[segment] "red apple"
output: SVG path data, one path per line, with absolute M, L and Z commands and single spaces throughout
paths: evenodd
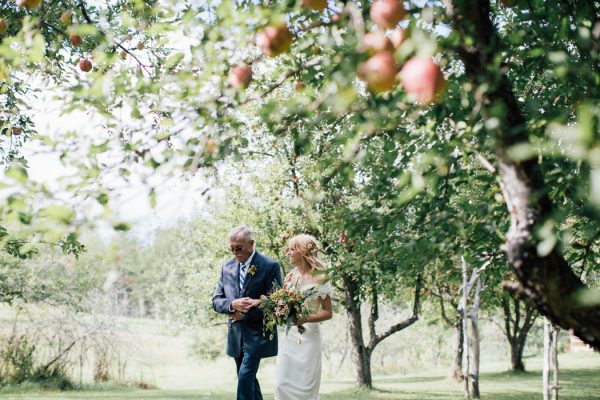
M 359 66 L 358 74 L 360 78 L 366 82 L 369 90 L 376 93 L 385 92 L 393 89 L 396 84 L 396 77 L 398 70 L 395 61 L 391 52 L 386 51 L 375 54 Z
M 391 41 L 382 31 L 376 31 L 365 34 L 360 47 L 362 51 L 366 51 L 372 54 L 381 52 L 385 51 L 392 52 L 395 50 Z
M 7 32 L 8 28 L 8 22 L 6 19 L 2 18 L 0 20 L 0 33 L 4 33 Z
M 395 48 L 399 48 L 401 44 L 405 41 L 406 37 L 406 33 L 405 29 L 397 28 L 399 29 L 394 29 L 390 34 L 390 39 L 394 47 Z
M 294 87 L 296 91 L 300 91 L 304 89 L 305 88 L 305 84 L 303 82 L 299 81 L 295 83 Z
M 305 7 L 315 10 L 322 11 L 326 8 L 327 4 L 327 0 L 302 0 L 302 5 Z
M 292 40 L 292 35 L 286 26 L 284 24 L 280 25 L 275 25 L 267 26 L 258 33 L 257 38 L 257 44 L 264 54 L 271 57 L 274 57 L 286 51 L 290 48 Z
M 18 136 L 19 135 L 22 133 L 22 128 L 17 127 L 13 127 L 12 130 L 12 135 Z
M 229 81 L 232 86 L 237 89 L 245 88 L 249 85 L 252 80 L 252 75 L 253 75 L 251 67 L 247 65 L 243 64 L 231 69 L 229 76 Z
M 333 15 L 331 19 L 332 21 L 332 22 L 336 23 L 340 21 L 342 18 L 341 14 L 337 13 Z
M 349 240 L 348 236 L 344 233 L 339 233 L 338 235 L 338 239 L 340 243 L 345 243 L 349 241 Z
M 71 25 L 72 23 L 72 12 L 70 11 L 65 11 L 61 14 L 60 18 L 61 22 L 65 25 Z
M 371 19 L 380 29 L 390 29 L 395 28 L 399 21 L 403 19 L 405 14 L 403 3 L 401 0 L 377 0 L 371 5 L 370 12 Z
M 74 46 L 76 47 L 81 45 L 83 41 L 82 37 L 79 35 L 74 34 L 70 34 L 68 37 L 69 42 Z
M 84 72 L 88 72 L 92 70 L 92 64 L 91 60 L 87 59 L 81 59 L 79 62 L 79 66 L 80 70 Z
M 413 57 L 404 64 L 400 73 L 401 84 L 412 100 L 424 104 L 428 104 L 434 101 L 443 91 L 446 85 L 446 81 L 440 68 L 436 65 L 431 57 Z

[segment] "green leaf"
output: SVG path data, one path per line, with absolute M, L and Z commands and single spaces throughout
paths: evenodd
M 120 224 L 113 225 L 113 229 L 117 231 L 129 231 L 131 228 L 129 224 L 125 223 L 118 223 Z
M 17 164 L 13 164 L 7 169 L 6 173 L 5 173 L 7 177 L 11 178 L 18 182 L 23 183 L 27 182 L 28 176 L 26 169 L 22 167 L 23 166 Z
M 33 38 L 33 43 L 29 55 L 29 60 L 34 63 L 39 63 L 44 61 L 46 43 L 43 37 L 40 33 L 36 33 Z
M 73 25 L 69 27 L 68 32 L 71 34 L 75 34 L 83 36 L 92 36 L 98 33 L 98 28 L 96 26 L 89 24 L 80 24 L 76 25 Z
M 45 208 L 40 211 L 40 214 L 48 218 L 64 224 L 70 224 L 75 215 L 74 211 L 66 207 L 58 205 L 52 205 Z
M 96 198 L 99 204 L 103 205 L 107 205 L 108 204 L 109 196 L 105 193 L 100 193 Z
M 156 195 L 155 188 L 151 188 L 149 195 L 150 206 L 153 208 L 157 207 L 156 206 Z

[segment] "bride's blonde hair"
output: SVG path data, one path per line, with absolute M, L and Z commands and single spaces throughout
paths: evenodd
M 310 271 L 325 269 L 325 265 L 323 263 L 319 258 L 317 254 L 319 250 L 318 242 L 316 240 L 313 236 L 305 234 L 300 234 L 291 238 L 288 243 L 288 248 L 293 248 L 300 252 L 310 268 Z

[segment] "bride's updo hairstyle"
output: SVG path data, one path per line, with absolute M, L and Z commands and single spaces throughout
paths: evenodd
M 301 234 L 293 237 L 289 240 L 288 247 L 293 248 L 300 252 L 307 263 L 310 267 L 310 271 L 325 269 L 325 265 L 323 263 L 319 258 L 317 254 L 319 250 L 318 244 L 316 240 L 313 236 L 305 234 Z

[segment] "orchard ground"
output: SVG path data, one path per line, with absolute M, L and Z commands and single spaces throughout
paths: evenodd
M 224 400 L 234 398 L 234 391 L 224 389 L 228 384 L 231 389 L 231 375 L 223 368 L 221 378 L 214 378 L 213 366 L 208 366 L 197 370 L 198 375 L 195 382 L 200 388 L 193 390 L 144 390 L 114 386 L 84 386 L 83 390 L 70 392 L 48 392 L 32 389 L 4 389 L 0 394 L 2 399 L 166 399 L 181 400 L 204 399 Z M 354 380 L 350 377 L 338 379 L 324 379 L 322 400 L 398 399 L 413 400 L 431 400 L 435 399 L 456 400 L 464 398 L 461 384 L 451 383 L 442 375 L 395 375 L 376 376 L 374 380 L 375 389 L 370 392 L 354 389 Z M 562 366 L 560 377 L 560 397 L 570 400 L 600 399 L 600 355 L 592 353 L 571 353 L 560 355 L 559 362 Z M 484 373 L 481 377 L 483 398 L 499 400 L 538 400 L 541 396 L 541 371 L 533 367 L 529 373 L 517 374 L 499 371 Z M 273 369 L 263 369 L 261 382 L 264 390 L 265 398 L 272 398 L 272 379 L 268 379 L 266 372 Z M 531 364 L 541 364 L 541 359 L 530 359 Z M 177 369 L 175 362 L 172 367 Z M 184 372 L 181 377 L 188 375 Z
M 90 365 L 83 369 L 80 390 L 60 392 L 41 389 L 37 386 L 5 387 L 0 390 L 0 399 L 210 399 L 218 400 L 234 398 L 236 380 L 233 360 L 225 356 L 218 357 L 213 361 L 203 361 L 192 355 L 194 343 L 194 330 L 174 331 L 173 324 L 147 319 L 122 318 L 120 326 L 126 328 L 120 333 L 121 346 L 128 348 L 122 355 L 127 358 L 127 385 L 105 384 L 92 384 Z M 404 348 L 396 347 L 399 351 L 391 357 L 397 364 L 374 363 L 374 391 L 356 390 L 350 354 L 341 359 L 324 357 L 324 367 L 321 391 L 323 400 L 396 399 L 418 400 L 433 399 L 463 399 L 463 385 L 451 382 L 446 378 L 448 366 L 441 355 L 435 368 L 424 364 Z M 540 399 L 542 357 L 530 347 L 525 360 L 528 372 L 520 374 L 507 372 L 508 364 L 504 346 L 493 324 L 484 325 L 481 388 L 483 398 L 503 400 L 515 400 Z M 559 353 L 561 397 L 568 400 L 600 399 L 600 355 L 592 352 Z M 433 346 L 427 340 L 436 336 L 452 338 L 451 331 L 438 330 L 432 325 L 423 322 L 397 336 L 397 342 L 412 343 L 414 348 L 420 346 L 418 341 L 428 347 Z M 263 360 L 259 373 L 259 379 L 266 399 L 272 398 L 274 379 L 275 358 Z M 345 319 L 338 313 L 325 332 L 326 325 L 322 325 L 325 347 L 340 339 L 339 331 L 344 332 Z M 3 327 L 11 327 L 10 320 L 14 315 L 4 306 L 0 315 Z M 447 342 L 439 342 L 439 353 L 449 351 Z M 70 375 L 79 378 L 79 369 L 74 367 Z M 139 389 L 137 385 L 142 382 L 152 389 Z M 221 329 L 222 325 L 216 325 L 212 331 Z M 389 353 L 394 351 L 390 348 L 383 350 Z M 536 337 L 532 335 L 531 341 L 536 342 Z

